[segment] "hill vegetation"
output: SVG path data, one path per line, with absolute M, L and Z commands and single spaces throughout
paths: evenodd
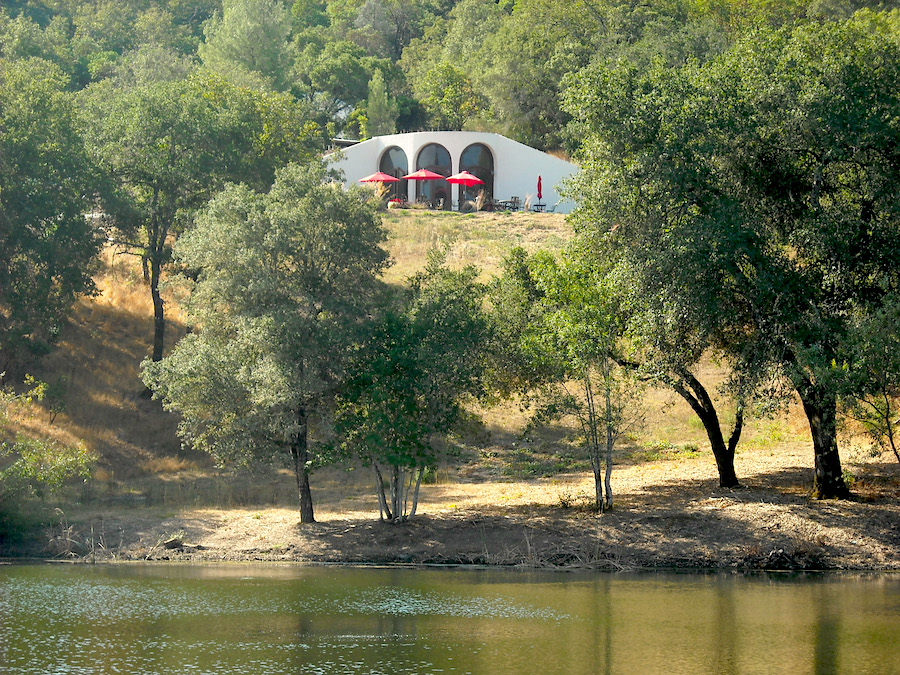
M 4 533 L 5 552 L 102 560 L 139 559 L 461 562 L 630 568 L 636 566 L 689 566 L 894 568 L 897 564 L 895 527 L 900 478 L 888 455 L 870 456 L 864 437 L 851 434 L 847 470 L 859 500 L 829 507 L 827 525 L 808 501 L 810 454 L 807 422 L 796 405 L 776 417 L 749 420 L 736 461 L 747 487 L 735 491 L 715 489 L 715 464 L 695 415 L 683 400 L 663 388 L 646 389 L 641 407 L 644 420 L 616 446 L 612 481 L 617 507 L 601 516 L 593 510 L 589 461 L 571 419 L 547 426 L 531 427 L 528 413 L 516 400 L 474 409 L 480 420 L 450 438 L 453 453 L 426 478 L 419 515 L 401 530 L 380 522 L 370 472 L 357 465 L 326 468 L 312 474 L 312 487 L 321 525 L 298 530 L 297 491 L 289 470 L 260 467 L 252 474 L 217 469 L 209 456 L 182 445 L 176 434 L 177 416 L 164 411 L 158 402 L 142 398 L 139 363 L 150 351 L 153 312 L 137 258 L 106 250 L 96 279 L 99 295 L 79 300 L 56 349 L 29 369 L 36 381 L 66 383 L 54 418 L 49 401 L 4 400 L 6 441 L 18 433 L 70 447 L 81 443 L 96 460 L 89 478 L 36 501 Z M 430 247 L 445 246 L 452 266 L 475 264 L 499 273 L 501 252 L 516 244 L 532 251 L 557 248 L 572 236 L 562 216 L 551 214 L 463 214 L 410 211 L 386 215 L 392 264 L 385 277 L 398 282 L 420 268 Z M 721 365 L 707 358 L 697 374 L 714 389 L 728 375 Z M 185 334 L 172 297 L 173 339 Z M 724 529 L 718 514 L 726 514 L 741 527 Z
M 746 448 L 810 442 L 811 494 L 816 499 L 897 499 L 894 474 L 859 479 L 886 456 L 900 461 L 900 214 L 895 187 L 900 177 L 900 10 L 887 0 L 679 0 L 563 2 L 559 0 L 90 0 L 16 0 L 0 8 L 0 434 L 0 514 L 44 505 L 70 477 L 65 512 L 91 505 L 185 506 L 299 502 L 302 523 L 314 522 L 313 495 L 332 477 L 341 497 L 351 485 L 376 483 L 377 509 L 387 520 L 406 521 L 437 480 L 465 486 L 467 474 L 534 479 L 591 470 L 593 507 L 616 513 L 611 468 L 666 458 L 676 474 L 710 449 L 719 490 L 740 489 L 746 476 L 769 475 L 771 467 L 747 466 Z M 551 214 L 390 212 L 368 189 L 335 190 L 320 159 L 335 139 L 433 128 L 495 131 L 578 162 L 582 171 L 563 188 L 578 206 L 567 222 Z M 60 511 L 57 540 L 84 547 Z M 810 481 L 767 482 L 780 496 Z M 872 517 L 882 543 L 893 537 Z M 561 491 L 561 508 L 581 500 Z M 754 497 L 739 512 L 752 520 Z M 327 514 L 336 502 L 320 494 Z

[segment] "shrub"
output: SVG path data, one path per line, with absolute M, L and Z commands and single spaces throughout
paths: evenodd
M 0 521 L 9 516 L 10 511 L 21 507 L 23 501 L 35 497 L 43 498 L 59 489 L 72 478 L 89 476 L 94 459 L 83 443 L 73 446 L 66 446 L 50 441 L 17 436 L 15 443 L 0 443 Z

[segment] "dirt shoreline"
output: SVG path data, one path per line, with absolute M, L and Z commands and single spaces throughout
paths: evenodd
M 743 487 L 728 490 L 717 487 L 714 466 L 707 457 L 656 462 L 618 467 L 613 479 L 616 501 L 614 510 L 600 514 L 588 508 L 593 478 L 588 474 L 570 474 L 553 478 L 498 482 L 463 476 L 446 483 L 424 487 L 420 512 L 407 523 L 379 522 L 375 498 L 363 492 L 318 506 L 317 523 L 301 526 L 296 508 L 272 507 L 181 510 L 175 513 L 140 508 L 96 510 L 46 530 L 41 540 L 6 554 L 95 562 L 136 561 L 328 563 L 402 565 L 449 564 L 609 570 L 670 569 L 739 570 L 851 570 L 900 571 L 900 468 L 896 463 L 872 461 L 852 466 L 854 500 L 814 501 L 807 496 L 810 471 L 803 448 L 769 457 L 760 453 L 748 453 L 736 462 Z

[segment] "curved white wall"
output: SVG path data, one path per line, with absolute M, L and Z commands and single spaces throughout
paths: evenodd
M 490 149 L 494 158 L 494 199 L 506 200 L 516 195 L 523 202 L 529 194 L 533 203 L 537 202 L 537 177 L 542 177 L 542 201 L 548 209 L 563 213 L 569 213 L 575 205 L 572 201 L 563 201 L 558 192 L 559 183 L 578 170 L 578 166 L 497 134 L 463 131 L 445 132 L 416 132 L 376 137 L 345 149 L 327 158 L 344 173 L 345 185 L 355 184 L 358 180 L 379 170 L 379 163 L 384 152 L 391 147 L 400 147 L 406 154 L 410 172 L 414 171 L 419 151 L 428 144 L 437 143 L 445 147 L 451 156 L 452 173 L 458 173 L 461 153 L 472 144 L 481 143 Z M 459 197 L 457 186 L 453 186 L 453 201 L 457 202 Z M 410 195 L 415 193 L 410 185 Z

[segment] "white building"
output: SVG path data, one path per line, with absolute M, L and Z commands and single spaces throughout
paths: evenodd
M 437 180 L 420 181 L 406 180 L 388 184 L 394 197 L 427 201 L 447 209 L 460 203 L 460 198 L 473 199 L 478 190 L 483 189 L 488 200 L 509 202 L 517 198 L 521 206 L 530 196 L 530 205 L 541 204 L 549 211 L 568 213 L 575 206 L 573 202 L 562 199 L 558 192 L 560 183 L 579 169 L 576 165 L 494 133 L 455 131 L 405 133 L 376 137 L 348 147 L 328 157 L 332 164 L 343 172 L 346 185 L 356 184 L 359 179 L 380 171 L 399 178 L 423 168 L 445 176 L 450 176 L 465 170 L 483 180 L 486 184 L 468 188 Z M 538 198 L 538 181 L 541 177 L 541 199 Z

